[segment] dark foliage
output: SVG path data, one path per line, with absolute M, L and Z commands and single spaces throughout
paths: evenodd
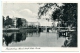
M 76 23 L 77 25 L 77 3 L 63 3 L 63 6 L 58 6 L 57 3 L 45 3 L 45 5 L 39 8 L 39 10 L 38 15 L 40 19 L 42 15 L 43 17 L 44 13 L 46 16 L 46 12 L 50 9 L 53 9 L 50 7 L 55 6 L 54 8 L 57 10 L 55 10 L 52 14 L 52 18 L 51 19 L 55 20 L 56 19 L 65 21 L 65 22 L 70 24 L 68 25 L 72 24 L 72 25 L 77 27 Z M 56 8 L 55 7 L 57 7 L 59 8 Z
M 13 41 L 14 35 L 15 34 L 11 34 L 11 36 L 10 36 L 6 33 L 7 34 L 3 34 L 3 38 L 4 36 L 6 46 L 7 46 Z
M 72 37 L 69 37 L 71 40 L 70 43 L 67 45 L 68 47 L 77 47 L 77 14 L 78 12 L 77 11 L 79 9 L 77 8 L 77 3 L 63 3 L 63 6 L 60 6 L 60 7 L 56 4 L 55 3 L 45 3 L 45 5 L 41 7 L 40 7 L 39 12 L 38 12 L 39 18 L 40 18 L 40 16 L 44 15 L 44 14 L 46 14 L 47 11 L 52 8 L 51 7 L 55 5 L 55 6 L 57 6 L 58 8 L 52 13 L 52 18 L 50 19 L 55 20 L 57 19 L 62 21 L 68 24 L 68 25 L 72 25 L 73 27 L 76 27 L 76 31 L 75 32 L 72 32 L 68 35 Z M 70 41 L 66 41 L 66 43 Z M 65 27 L 67 27 L 67 25 Z M 54 4 L 54 5 L 53 5 Z
M 53 9 L 50 7 L 55 6 L 60 7 L 56 4 L 58 3 L 45 3 L 44 6 L 40 7 L 39 10 L 38 15 L 40 19 L 41 17 L 41 16 L 45 14 L 46 16 L 46 12 L 50 9 Z
M 4 18 L 6 17 L 2 16 L 3 20 L 3 28 L 5 24 L 5 19 Z
M 17 27 L 21 27 L 22 26 L 22 22 L 21 18 L 18 18 L 17 21 Z
M 7 16 L 5 21 L 4 19 L 4 24 L 5 26 L 12 25 L 13 25 L 13 23 L 12 19 L 8 16 Z

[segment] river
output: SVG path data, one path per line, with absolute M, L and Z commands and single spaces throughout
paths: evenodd
M 52 32 L 36 32 L 38 31 L 34 32 L 28 32 L 24 31 L 26 32 L 22 31 L 24 32 L 3 32 L 3 44 L 1 44 L 5 47 L 61 47 L 64 43 L 65 39 L 66 38 L 62 36 L 60 37 L 59 37 L 56 31 Z

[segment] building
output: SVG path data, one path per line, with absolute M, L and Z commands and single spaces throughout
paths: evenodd
M 40 25 L 40 23 L 38 22 L 28 22 L 28 27 L 34 27 L 38 28 Z
M 16 18 L 12 18 L 13 22 L 13 23 L 14 26 L 12 27 L 16 28 L 17 23 L 15 22 L 17 22 L 17 18 L 15 17 Z
M 27 27 L 28 23 L 26 19 L 22 18 L 21 17 L 22 23 L 22 27 Z
M 18 27 L 27 27 L 28 23 L 26 19 L 22 18 L 21 18 L 16 17 L 12 18 L 14 24 L 13 24 L 15 28 Z

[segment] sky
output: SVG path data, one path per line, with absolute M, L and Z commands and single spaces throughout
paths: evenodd
M 17 17 L 21 18 L 25 18 L 28 22 L 41 22 L 39 23 L 43 26 L 51 26 L 52 22 L 48 22 L 47 20 L 43 19 L 39 19 L 38 21 L 37 17 L 38 19 L 38 13 L 40 5 L 36 3 L 3 3 L 3 16 L 5 17 L 9 15 L 10 18 Z M 46 16 L 42 16 L 42 18 L 50 18 L 51 16 L 50 15 L 54 9 L 54 6 L 52 10 L 49 10 L 48 15 Z M 61 5 L 61 4 L 60 3 L 60 5 Z
M 39 5 L 36 3 L 3 3 L 3 15 L 5 18 L 8 14 L 10 17 L 10 18 L 17 17 L 24 18 L 28 20 L 29 21 L 31 21 L 37 19 L 38 17 L 37 12 L 38 14 Z

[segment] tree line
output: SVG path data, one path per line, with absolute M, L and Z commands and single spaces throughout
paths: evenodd
M 3 27 L 5 28 L 7 26 L 9 28 L 13 27 L 14 29 L 14 23 L 15 25 L 14 21 L 15 22 L 13 19 L 8 16 L 6 16 L 6 20 L 4 16 L 2 16 L 3 18 Z M 22 22 L 21 18 L 17 19 L 15 20 L 17 20 L 16 23 L 16 27 L 18 27 L 18 28 L 22 26 L 23 23 Z

